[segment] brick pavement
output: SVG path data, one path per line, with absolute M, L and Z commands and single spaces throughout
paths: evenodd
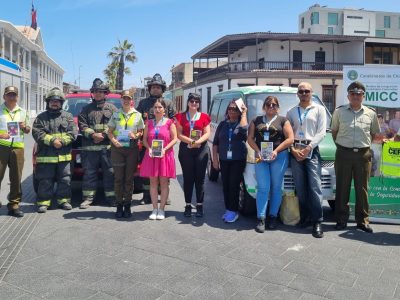
M 51 210 L 43 216 L 34 213 L 32 203 L 34 199 L 30 184 L 29 169 L 27 164 L 24 184 L 26 217 L 17 220 L 6 216 L 5 208 L 0 209 L 0 229 L 12 222 L 15 226 L 23 220 L 29 234 L 21 235 L 19 244 L 3 238 L 0 230 L 0 259 L 10 253 L 6 272 L 0 284 L 0 299 L 208 299 L 389 299 L 400 298 L 400 225 L 371 224 L 376 232 L 372 235 L 355 230 L 355 224 L 350 224 L 349 229 L 341 232 L 332 230 L 333 222 L 326 207 L 325 238 L 315 240 L 311 235 L 311 229 L 305 230 L 281 225 L 277 231 L 261 234 L 254 232 L 255 220 L 242 217 L 234 224 L 226 224 L 222 222 L 223 203 L 220 183 L 207 183 L 204 219 L 184 218 L 182 212 L 184 204 L 180 172 L 178 168 L 178 181 L 171 181 L 171 198 L 173 202 L 167 209 L 167 218 L 163 221 L 151 221 L 147 219 L 151 209 L 149 205 L 139 207 L 135 201 L 133 220 L 115 221 L 113 209 L 103 206 L 94 206 L 87 210 L 78 210 L 79 190 L 74 196 L 74 209 L 70 211 Z M 8 185 L 4 184 L 0 195 L 4 199 Z M 134 195 L 137 200 L 141 195 Z

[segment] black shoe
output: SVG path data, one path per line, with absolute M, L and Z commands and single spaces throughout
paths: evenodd
M 203 217 L 204 213 L 203 212 L 203 205 L 196 205 L 196 212 L 195 216 L 198 217 Z
M 311 221 L 309 219 L 301 218 L 299 223 L 296 226 L 300 228 L 306 228 L 312 225 Z
M 116 212 L 115 217 L 118 218 L 122 218 L 123 216 L 123 207 L 120 203 L 119 205 L 118 203 Z
M 265 231 L 265 219 L 259 219 L 259 222 L 256 227 L 255 230 L 260 233 L 264 233 Z
M 313 226 L 313 228 L 312 233 L 313 237 L 317 238 L 321 238 L 323 237 L 323 233 L 321 224 L 320 222 L 316 222 Z
M 267 228 L 270 230 L 276 230 L 277 228 L 277 217 L 275 216 L 271 216 L 270 215 L 269 220 L 267 224 Z
M 140 204 L 143 205 L 147 204 L 151 204 L 151 199 L 149 191 L 144 191 L 143 194 L 143 196 L 141 200 L 140 199 Z
M 126 218 L 131 218 L 132 216 L 131 207 L 131 203 L 127 204 L 124 205 L 123 217 Z
M 187 217 L 191 217 L 192 213 L 192 208 L 191 204 L 187 204 L 185 207 L 184 216 Z
M 343 230 L 347 228 L 347 223 L 343 223 L 337 222 L 334 228 L 337 230 Z
M 356 228 L 368 233 L 373 233 L 373 229 L 371 228 L 369 224 L 357 224 Z
M 8 215 L 16 217 L 23 217 L 24 215 L 23 211 L 18 208 L 16 209 L 10 210 L 8 211 Z

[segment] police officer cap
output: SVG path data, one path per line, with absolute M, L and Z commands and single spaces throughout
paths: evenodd
M 64 101 L 65 99 L 64 93 L 57 87 L 53 87 L 46 95 L 45 100 L 46 102 L 51 100 L 55 100 Z
M 159 73 L 156 73 L 153 77 L 152 79 L 147 82 L 148 89 L 150 90 L 152 85 L 158 85 L 162 87 L 163 93 L 166 89 L 166 82 L 164 81 Z
M 365 93 L 365 87 L 361 82 L 357 81 L 354 81 L 356 82 L 353 82 L 348 86 L 347 91 L 350 93 L 354 93 L 361 94 Z
M 131 95 L 129 90 L 123 90 L 121 94 L 121 98 L 127 97 L 130 98 L 131 101 L 133 98 Z
M 11 94 L 9 93 L 13 93 L 17 95 L 18 95 L 18 88 L 14 86 L 7 86 L 4 91 L 4 95 Z
M 189 93 L 188 98 L 188 100 L 193 99 L 201 100 L 201 98 L 200 94 L 194 93 Z
M 96 78 L 93 82 L 92 86 L 90 90 L 91 93 L 94 93 L 96 91 L 105 92 L 103 93 L 108 94 L 110 92 L 108 84 L 104 83 L 100 78 Z

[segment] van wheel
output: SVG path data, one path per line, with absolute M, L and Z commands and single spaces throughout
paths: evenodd
M 239 203 L 238 207 L 239 211 L 242 215 L 248 216 L 255 215 L 257 210 L 256 207 L 256 201 L 246 190 L 244 181 L 241 181 L 240 186 L 239 199 Z
M 208 161 L 207 168 L 207 173 L 209 181 L 216 182 L 217 182 L 219 175 L 219 171 L 213 168 L 212 163 L 211 156 L 208 157 L 210 157 Z
M 332 210 L 333 211 L 335 211 L 335 200 L 328 200 L 328 203 L 330 207 Z

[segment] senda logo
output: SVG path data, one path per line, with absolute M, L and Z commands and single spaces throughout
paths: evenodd
M 358 74 L 357 71 L 353 70 L 351 70 L 347 73 L 347 77 L 351 80 L 353 81 L 357 79 L 358 78 Z
M 372 101 L 370 102 L 377 101 L 397 101 L 398 99 L 398 93 L 396 92 L 366 92 L 366 101 Z

